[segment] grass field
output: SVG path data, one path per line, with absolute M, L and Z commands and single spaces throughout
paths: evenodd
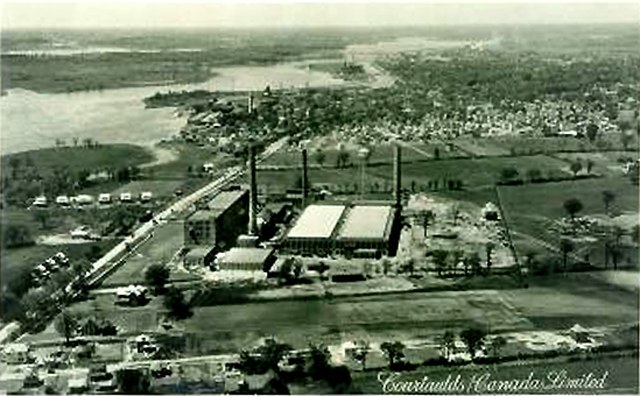
M 499 331 L 535 329 L 565 329 L 576 323 L 586 325 L 606 325 L 623 322 L 632 322 L 638 318 L 637 292 L 616 288 L 597 279 L 572 276 L 525 289 L 490 291 L 412 293 L 393 296 L 373 296 L 331 300 L 285 301 L 236 305 L 200 307 L 195 309 L 195 315 L 182 323 L 186 331 L 200 340 L 200 352 L 237 349 L 257 341 L 261 337 L 273 335 L 296 346 L 305 346 L 310 339 L 334 344 L 364 337 L 373 341 L 379 340 L 417 338 L 441 333 L 447 329 L 460 329 L 473 324 L 488 326 L 492 332 Z
M 152 239 L 143 244 L 123 265 L 105 280 L 102 285 L 104 287 L 110 287 L 141 283 L 145 282 L 144 275 L 146 268 L 154 264 L 168 263 L 173 256 L 183 246 L 183 225 L 179 222 L 172 222 L 157 228 Z
M 499 180 L 502 169 L 509 167 L 514 167 L 522 174 L 532 168 L 540 169 L 545 175 L 564 176 L 568 174 L 560 169 L 566 166 L 566 162 L 543 155 L 534 156 L 462 159 L 449 159 L 403 163 L 402 170 L 402 182 L 404 187 L 410 188 L 414 182 L 417 186 L 423 186 L 432 181 L 438 181 L 442 187 L 442 181 L 458 179 L 463 181 L 465 187 L 473 188 L 495 184 Z M 355 184 L 359 186 L 361 168 L 355 167 L 336 169 L 331 168 L 309 169 L 309 179 L 311 183 L 345 184 L 351 186 Z M 294 186 L 301 173 L 289 170 L 276 171 L 272 170 L 260 170 L 257 175 L 258 183 L 263 184 L 290 188 Z M 377 165 L 373 164 L 366 169 L 365 178 L 365 184 L 377 183 L 381 186 L 390 186 L 393 179 L 393 167 L 389 158 L 389 163 Z
M 153 160 L 153 155 L 144 147 L 126 144 L 109 144 L 96 147 L 66 147 L 41 149 L 2 156 L 2 166 L 8 175 L 16 164 L 20 167 L 35 167 L 43 175 L 48 174 L 61 166 L 76 171 L 84 169 L 91 171 L 130 166 L 136 166 Z

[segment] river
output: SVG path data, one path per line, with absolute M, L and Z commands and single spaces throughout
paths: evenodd
M 67 93 L 38 93 L 22 89 L 10 89 L 0 100 L 0 153 L 4 154 L 54 146 L 57 138 L 70 144 L 74 138 L 91 138 L 101 143 L 129 143 L 141 145 L 150 145 L 177 132 L 186 120 L 175 115 L 174 108 L 145 109 L 142 99 L 155 93 L 173 90 L 184 90 L 205 89 L 215 91 L 260 91 L 268 85 L 275 88 L 334 86 L 344 84 L 344 81 L 333 77 L 328 73 L 302 68 L 294 63 L 284 63 L 267 66 L 239 66 L 213 69 L 214 76 L 206 82 L 192 84 L 138 87 Z

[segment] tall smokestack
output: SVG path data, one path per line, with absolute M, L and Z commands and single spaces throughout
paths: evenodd
M 394 198 L 396 207 L 399 208 L 401 207 L 401 190 L 402 186 L 401 181 L 401 148 L 399 144 L 400 143 L 396 143 L 394 149 L 395 147 L 394 154 Z
M 254 104 L 254 100 L 253 93 L 250 93 L 248 99 L 248 113 L 251 114 L 253 113 Z
M 308 166 L 307 151 L 306 147 L 302 149 L 302 204 L 303 208 L 306 204 L 308 196 Z
M 249 182 L 250 186 L 249 205 L 249 220 L 248 233 L 251 235 L 257 235 L 257 197 L 256 174 L 255 151 L 255 146 L 251 143 L 248 148 L 249 152 Z

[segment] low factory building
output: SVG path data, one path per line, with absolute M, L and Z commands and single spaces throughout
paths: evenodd
M 335 249 L 334 236 L 346 209 L 345 205 L 319 205 L 315 204 L 307 206 L 294 225 L 289 231 L 286 238 L 286 248 L 295 253 L 325 255 L 329 254 Z
M 362 257 L 379 258 L 380 256 L 389 254 L 390 246 L 390 240 L 393 229 L 395 216 L 395 211 L 391 206 L 375 205 L 361 205 L 352 207 L 348 212 L 337 237 L 337 246 L 341 249 L 343 253 L 357 257 Z
M 338 204 L 334 205 L 310 205 L 305 209 L 287 235 L 285 243 L 285 249 L 294 254 L 313 254 L 321 256 L 332 254 L 338 254 L 353 257 L 379 258 L 383 255 L 394 255 L 399 232 L 397 211 L 390 203 L 364 202 L 351 205 Z
M 250 248 L 233 248 L 228 251 L 219 254 L 215 261 L 216 267 L 220 270 L 234 270 L 257 271 L 268 271 L 275 261 L 276 259 L 274 249 Z
M 184 257 L 184 265 L 190 267 L 196 267 L 209 266 L 214 262 L 216 250 L 212 247 L 194 247 L 187 252 Z

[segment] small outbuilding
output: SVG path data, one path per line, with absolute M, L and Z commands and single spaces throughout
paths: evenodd
M 219 254 L 215 262 L 217 268 L 221 270 L 238 270 L 261 271 L 267 272 L 276 260 L 274 249 L 252 248 L 240 248 L 236 247 L 226 252 Z

